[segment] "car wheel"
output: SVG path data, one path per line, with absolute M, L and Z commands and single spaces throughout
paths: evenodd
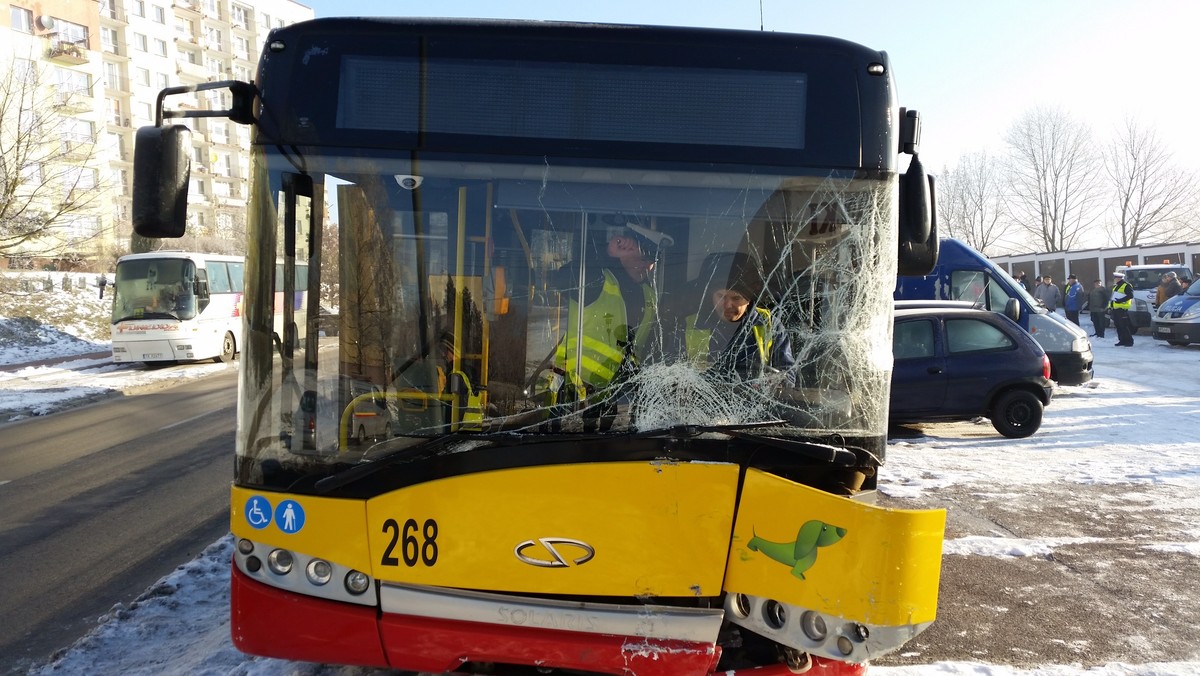
M 232 332 L 226 332 L 222 342 L 221 354 L 213 359 L 214 362 L 221 363 L 228 363 L 233 360 L 236 352 L 236 342 Z
M 1023 438 L 1032 435 L 1040 426 L 1043 416 L 1044 407 L 1040 399 L 1034 394 L 1026 390 L 1010 390 L 1001 394 L 994 404 L 991 416 L 992 424 L 999 433 L 1010 438 Z
M 1177 340 L 1168 340 L 1167 343 L 1172 346 L 1185 346 L 1189 344 L 1189 341 Z
M 357 444 L 361 445 L 365 443 L 367 438 L 366 432 L 364 426 L 360 425 L 357 430 L 356 439 Z

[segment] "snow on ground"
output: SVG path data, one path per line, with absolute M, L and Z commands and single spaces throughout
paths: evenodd
M 992 497 L 1031 486 L 1059 482 L 1126 487 L 1130 493 L 1168 485 L 1181 502 L 1171 506 L 1193 513 L 1200 509 L 1200 444 L 1195 433 L 1200 427 L 1200 345 L 1176 349 L 1142 335 L 1133 349 L 1115 348 L 1111 331 L 1107 340 L 1094 339 L 1098 377 L 1091 386 L 1058 389 L 1041 431 L 1027 440 L 1010 440 L 989 434 L 946 442 L 941 436 L 919 436 L 892 441 L 880 482 L 881 492 L 896 499 L 921 499 L 952 487 L 988 486 Z M 325 666 L 249 657 L 236 652 L 229 639 L 228 580 L 232 541 L 229 535 L 210 546 L 202 555 L 152 586 L 135 603 L 114 606 L 99 622 L 95 630 L 30 674 L 233 674 L 249 676 L 316 675 L 354 676 L 381 673 L 370 669 Z M 73 359 L 54 365 L 15 367 L 25 361 L 100 352 L 107 349 L 107 336 L 77 337 L 0 315 L 0 421 L 28 415 L 43 415 L 111 392 L 164 384 L 165 379 L 201 377 L 224 365 L 191 365 L 153 371 L 137 366 L 114 366 L 101 356 Z M 1138 663 L 1114 662 L 1089 668 L 1075 664 L 1049 664 L 1026 670 L 984 662 L 943 661 L 913 666 L 871 667 L 871 676 L 1183 676 L 1200 674 L 1200 647 L 1189 661 Z M 1087 544 L 1097 538 L 1069 536 L 1022 539 L 995 534 L 947 538 L 946 557 L 1043 557 L 1059 548 Z M 1200 524 L 1193 524 L 1185 539 L 1144 543 L 1145 548 L 1200 558 Z M 81 296 L 80 313 L 96 312 L 94 285 Z

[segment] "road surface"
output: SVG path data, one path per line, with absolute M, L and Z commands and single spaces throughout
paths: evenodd
M 89 632 L 98 618 L 118 603 L 126 603 L 228 531 L 228 502 L 235 420 L 236 369 L 230 369 L 213 376 L 142 394 L 114 397 L 90 406 L 6 425 L 0 432 L 0 580 L 4 580 L 4 601 L 0 606 L 0 673 L 20 673 Z

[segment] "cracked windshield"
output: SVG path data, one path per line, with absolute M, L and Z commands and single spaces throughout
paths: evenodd
M 740 426 L 777 437 L 856 439 L 871 453 L 881 450 L 886 424 L 886 387 L 891 364 L 887 301 L 895 270 L 891 220 L 894 184 L 878 180 L 819 176 L 691 172 L 639 166 L 563 166 L 496 162 L 404 162 L 335 158 L 328 173 L 312 170 L 320 159 L 307 157 L 321 205 L 297 207 L 296 259 L 313 270 L 320 258 L 320 283 L 336 285 L 338 305 L 318 322 L 316 302 L 294 316 L 298 329 L 278 331 L 285 304 L 276 299 L 270 357 L 247 341 L 250 370 L 269 369 L 269 375 L 248 379 L 253 421 L 243 454 L 289 462 L 355 462 L 378 457 L 446 433 L 478 436 L 648 433 L 683 426 Z M 286 243 L 286 196 L 282 193 L 266 221 L 281 230 L 268 236 Z M 321 255 L 306 260 L 305 242 Z

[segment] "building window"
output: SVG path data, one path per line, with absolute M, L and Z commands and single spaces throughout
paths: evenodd
M 131 4 L 132 6 L 132 12 L 135 16 L 142 17 L 146 17 L 145 10 L 145 5 L 144 0 L 133 0 Z
M 108 27 L 101 27 L 101 39 L 102 49 L 108 53 L 119 54 L 118 45 L 118 33 L 116 29 Z
M 67 44 L 76 45 L 84 49 L 88 49 L 89 38 L 88 27 L 83 25 L 77 24 L 60 19 L 55 19 L 55 33 L 53 37 L 53 42 L 57 45 Z
M 67 167 L 61 174 L 63 192 L 68 194 L 74 191 L 91 190 L 95 188 L 97 184 L 97 173 L 95 169 L 79 166 Z
M 243 59 L 250 60 L 250 42 L 248 38 L 241 36 L 235 36 L 233 40 L 234 52 L 235 56 Z
M 15 6 L 10 6 L 11 28 L 20 32 L 33 34 L 33 14 L 31 10 Z
M 107 89 L 114 90 L 122 90 L 122 79 L 120 73 L 120 64 L 109 62 L 104 63 L 104 85 Z
M 98 216 L 73 215 L 62 217 L 64 222 L 63 227 L 69 237 L 77 239 L 88 239 L 97 235 L 100 231 L 100 220 Z
M 158 89 L 164 89 L 170 86 L 170 78 L 167 74 L 161 73 L 157 74 Z
M 135 70 L 138 84 L 147 87 L 151 85 L 150 71 L 145 68 L 137 67 Z
M 139 51 L 144 52 L 148 52 L 148 39 L 146 35 L 138 33 L 134 33 L 133 40 L 134 48 Z
M 165 57 L 167 56 L 167 44 L 164 40 L 160 39 L 154 39 L 154 53 L 160 56 Z
M 36 85 L 38 78 L 37 68 L 32 60 L 19 58 L 14 58 L 13 65 L 13 75 L 15 82 L 28 85 Z
M 250 22 L 249 23 L 250 10 L 243 6 L 235 4 L 231 6 L 231 23 L 240 28 L 249 28 Z
M 165 25 L 166 21 L 165 10 L 163 7 L 157 5 L 152 7 L 153 13 L 153 20 L 157 23 Z
M 74 95 L 91 96 L 91 78 L 89 73 L 55 67 L 58 91 L 60 98 Z
M 75 118 L 64 118 L 58 132 L 59 136 L 62 140 L 64 151 L 69 151 L 72 143 L 91 143 L 94 139 L 94 129 L 92 121 Z

